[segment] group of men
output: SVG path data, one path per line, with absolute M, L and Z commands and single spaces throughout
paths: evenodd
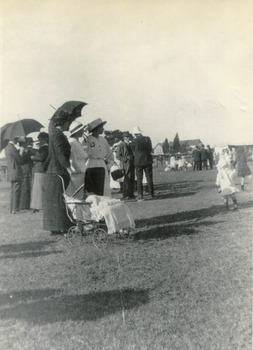
M 147 180 L 147 182 L 149 197 L 147 198 L 152 199 L 154 196 L 152 162 L 153 164 L 152 155 L 152 146 L 151 139 L 147 136 L 143 136 L 141 131 L 139 127 L 133 127 L 133 139 L 131 142 L 131 135 L 128 131 L 123 133 L 123 141 L 119 143 L 116 151 L 116 155 L 117 159 L 121 162 L 124 172 L 123 189 L 123 199 L 134 199 L 135 172 L 136 172 L 137 182 L 138 201 L 143 201 L 143 174 L 144 172 Z
M 213 170 L 213 159 L 214 161 L 213 151 L 208 144 L 206 149 L 202 143 L 201 147 L 197 145 L 193 151 L 192 155 L 193 161 L 193 169 L 194 171 L 203 170 L 208 170 L 208 164 L 211 170 L 212 168 Z

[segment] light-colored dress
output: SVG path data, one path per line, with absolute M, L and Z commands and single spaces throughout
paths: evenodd
M 112 151 L 108 143 L 105 138 L 101 136 L 95 137 L 91 135 L 87 137 L 87 146 L 88 160 L 86 164 L 88 168 L 97 168 L 101 167 L 105 169 L 104 191 L 103 196 L 111 196 L 110 183 L 110 178 L 109 171 L 114 162 L 114 159 Z
M 170 160 L 170 168 L 173 169 L 177 169 L 178 163 L 174 156 L 172 156 Z
M 86 168 L 86 162 L 88 158 L 88 155 L 83 146 L 79 141 L 73 138 L 69 138 L 69 142 L 71 147 L 70 164 L 71 168 L 73 172 L 70 177 L 70 182 L 67 189 L 67 193 L 71 195 L 73 195 L 76 190 L 80 188 L 80 186 L 84 185 L 84 180 Z M 83 191 L 81 190 L 77 193 L 75 197 L 76 198 L 82 199 L 83 197 Z
M 238 192 L 238 190 L 235 184 L 236 178 L 236 169 L 232 166 L 231 162 L 231 158 L 227 155 L 221 155 L 219 161 L 217 165 L 218 174 L 217 175 L 216 181 L 216 185 L 220 187 L 222 197 L 223 196 L 228 196 L 234 193 Z

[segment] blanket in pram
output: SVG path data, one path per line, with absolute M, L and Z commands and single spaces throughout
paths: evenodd
M 84 201 L 90 205 L 84 204 L 82 206 L 82 201 L 69 197 L 65 193 L 65 200 L 68 207 L 71 211 L 74 218 L 83 221 L 88 221 L 93 220 L 97 222 L 104 218 L 108 230 L 108 234 L 112 234 L 124 230 L 135 229 L 135 223 L 133 219 L 130 211 L 128 207 L 122 202 L 118 199 L 113 199 L 107 196 L 89 195 Z

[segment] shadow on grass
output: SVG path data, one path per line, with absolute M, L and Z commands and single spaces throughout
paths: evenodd
M 159 200 L 169 198 L 173 198 L 189 196 L 194 195 L 196 194 L 198 189 L 199 189 L 199 183 L 204 180 L 196 181 L 191 181 L 183 180 L 185 181 L 177 182 L 165 183 L 161 184 L 157 184 L 154 186 L 155 196 L 153 200 Z
M 35 241 L 24 243 L 19 243 L 3 245 L 0 246 L 0 253 L 21 253 L 31 251 L 38 251 L 43 249 L 47 246 L 54 244 L 55 244 L 55 241 L 51 240 L 49 241 Z
M 39 289 L 37 290 L 33 290 L 15 291 L 3 294 L 0 294 L 0 305 L 11 305 L 16 304 L 22 302 L 29 302 L 43 299 L 44 298 L 49 298 L 57 294 L 59 294 L 63 291 L 60 289 Z
M 177 181 L 166 183 L 155 184 L 154 187 L 155 190 L 160 191 L 167 190 L 173 188 L 193 188 L 191 187 L 197 188 L 199 184 L 200 183 L 204 181 L 202 180 L 188 180 L 184 180 L 182 181 Z
M 146 230 L 141 230 L 134 235 L 134 240 L 146 240 L 153 239 L 164 240 L 173 237 L 185 235 L 195 235 L 199 233 L 197 229 L 198 227 L 203 226 L 210 226 L 218 223 L 220 222 L 214 221 L 216 222 L 210 221 L 205 221 L 203 222 L 196 222 L 180 224 L 173 225 L 164 223 L 156 224 L 154 223 L 149 226 L 144 229 Z
M 25 321 L 37 324 L 48 324 L 58 322 L 62 322 L 70 320 L 77 321 L 93 321 L 111 314 L 123 311 L 123 305 L 125 310 L 137 308 L 141 305 L 149 302 L 149 297 L 148 290 L 142 289 L 134 289 L 126 288 L 121 291 L 117 290 L 94 292 L 88 294 L 78 295 L 71 295 L 56 297 L 52 297 L 46 300 L 38 300 L 34 302 L 24 303 L 28 299 L 24 298 L 22 303 L 14 306 L 4 308 L 0 312 L 0 317 L 2 320 L 15 319 L 21 319 Z M 41 297 L 47 297 L 47 290 L 41 292 Z M 35 297 L 39 294 L 38 289 L 35 293 Z M 33 292 L 31 292 L 30 298 L 33 299 Z M 53 294 L 53 290 L 48 290 L 48 292 Z
M 161 216 L 157 216 L 152 218 L 137 220 L 136 221 L 137 230 L 134 236 L 134 240 L 146 239 L 150 239 L 154 238 L 159 239 L 165 239 L 171 237 L 182 235 L 186 235 L 197 234 L 196 228 L 200 226 L 208 226 L 213 225 L 218 223 L 218 221 L 204 221 L 200 222 L 199 220 L 201 220 L 223 214 L 224 215 L 228 214 L 228 212 L 224 207 L 219 205 L 220 206 L 213 206 L 209 208 L 205 208 L 197 210 L 188 211 L 167 215 Z M 238 213 L 241 209 L 253 207 L 253 200 L 245 203 L 241 203 L 239 206 Z M 185 221 L 193 221 L 189 222 L 185 223 Z M 171 225 L 176 222 L 178 224 Z
M 157 200 L 167 199 L 172 198 L 176 198 L 190 196 L 194 195 L 198 192 L 196 191 L 180 191 L 182 192 L 178 191 L 176 193 L 176 190 L 172 192 L 163 192 L 155 193 L 155 197 L 152 200 L 152 201 Z M 145 200 L 145 197 L 144 198 Z
M 23 252 L 15 254 L 7 254 L 0 256 L 0 260 L 3 259 L 11 259 L 28 258 L 33 258 L 45 256 L 55 254 L 59 254 L 63 252 L 59 250 L 58 251 L 40 252 Z
M 51 240 L 52 241 L 42 241 L 34 242 L 20 243 L 4 245 L 0 246 L 0 254 L 2 253 L 1 257 L 0 255 L 0 260 L 3 259 L 8 259 L 29 258 L 45 256 L 53 254 L 58 254 L 63 252 L 59 250 L 45 251 L 41 251 L 45 248 L 50 245 L 55 244 L 55 241 Z

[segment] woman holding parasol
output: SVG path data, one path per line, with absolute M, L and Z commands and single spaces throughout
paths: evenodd
M 57 234 L 66 232 L 71 224 L 66 214 L 65 204 L 63 200 L 63 193 L 62 182 L 58 175 L 59 175 L 63 178 L 65 189 L 68 185 L 70 180 L 70 175 L 72 172 L 70 166 L 70 156 L 71 150 L 69 142 L 63 132 L 68 131 L 70 123 L 69 120 L 69 114 L 62 110 L 58 110 L 51 119 L 49 127 L 49 152 L 48 165 L 45 180 L 45 192 L 43 200 L 43 229 L 47 231 L 51 231 L 52 234 Z

